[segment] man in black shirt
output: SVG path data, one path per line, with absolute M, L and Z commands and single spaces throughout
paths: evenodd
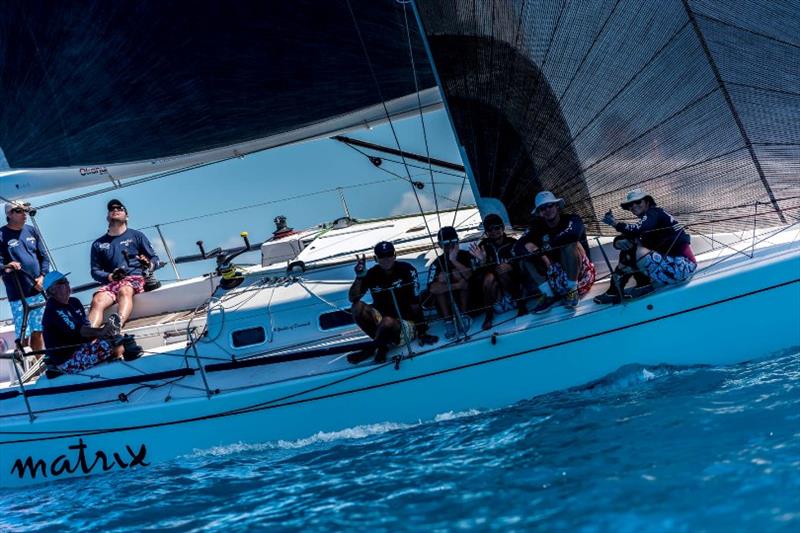
M 638 188 L 629 192 L 620 207 L 631 212 L 640 219 L 638 223 L 628 224 L 617 221 L 609 209 L 602 221 L 620 232 L 627 249 L 620 254 L 620 260 L 608 294 L 596 297 L 595 301 L 599 303 L 617 303 L 620 299 L 619 293 L 630 275 L 637 275 L 637 288 L 632 294 L 639 296 L 653 291 L 652 285 L 643 285 L 639 283 L 640 278 L 647 278 L 657 285 L 666 285 L 680 283 L 686 281 L 694 274 L 697 264 L 690 243 L 690 237 L 682 225 L 670 214 L 657 206 L 653 197 Z M 611 294 L 613 289 L 617 294 Z
M 580 297 L 589 291 L 595 280 L 595 268 L 588 255 L 588 243 L 583 222 L 579 216 L 560 212 L 564 206 L 564 201 L 549 191 L 542 191 L 536 195 L 532 221 L 529 228 L 518 241 L 516 248 L 517 254 L 530 256 L 523 263 L 526 271 L 538 286 L 541 294 L 532 312 L 540 313 L 549 309 L 559 298 L 563 298 L 563 303 L 565 307 L 574 309 L 578 305 Z
M 451 226 L 444 226 L 439 231 L 437 235 L 439 246 L 443 249 L 443 253 L 436 258 L 433 264 L 433 273 L 430 279 L 429 292 L 435 297 L 439 314 L 445 321 L 445 337 L 450 339 L 456 336 L 456 326 L 451 319 L 455 312 L 460 312 L 456 323 L 462 332 L 468 331 L 470 321 L 466 313 L 468 308 L 469 284 L 472 273 L 472 257 L 469 252 L 459 249 L 459 239 L 456 229 Z M 457 309 L 453 309 L 452 302 L 456 303 Z
M 52 270 L 44 278 L 43 287 L 49 297 L 43 315 L 43 329 L 46 351 L 47 376 L 52 378 L 62 374 L 71 374 L 78 373 L 104 361 L 112 361 L 124 356 L 127 361 L 137 358 L 142 350 L 130 337 L 123 337 L 115 334 L 115 328 L 109 325 L 102 327 L 91 327 L 81 302 L 77 299 L 71 296 L 71 289 L 65 274 Z
M 499 215 L 492 213 L 486 216 L 483 221 L 485 236 L 479 243 L 470 245 L 470 254 L 475 258 L 476 267 L 475 276 L 479 278 L 483 295 L 483 305 L 485 309 L 485 318 L 481 328 L 485 330 L 491 328 L 495 312 L 503 312 L 512 308 L 511 301 L 515 301 L 520 317 L 527 312 L 524 303 L 521 299 L 519 281 L 513 260 L 513 247 L 517 240 L 505 234 L 504 222 Z
M 366 256 L 357 257 L 355 269 L 356 278 L 349 291 L 349 299 L 352 304 L 351 311 L 357 325 L 370 337 L 374 339 L 377 350 L 375 358 L 376 362 L 385 362 L 387 352 L 392 346 L 410 342 L 416 337 L 421 344 L 432 344 L 439 340 L 435 337 L 427 334 L 427 327 L 415 289 L 417 282 L 417 271 L 410 263 L 396 260 L 394 245 L 385 241 L 377 244 L 374 249 L 376 265 L 366 270 Z M 347 359 L 352 363 L 358 363 L 372 356 L 375 348 L 365 350 L 358 354 L 353 354 Z M 372 306 L 360 300 L 367 291 L 371 292 L 373 300 Z

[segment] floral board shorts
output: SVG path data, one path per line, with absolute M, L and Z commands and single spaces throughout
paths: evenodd
M 132 287 L 134 291 L 134 294 L 141 294 L 144 290 L 144 280 L 143 276 L 135 275 L 127 276 L 121 280 L 112 282 L 100 288 L 97 292 L 105 292 L 111 295 L 116 303 L 118 295 L 121 288 L 127 285 Z
M 666 285 L 674 284 L 686 281 L 692 276 L 696 269 L 697 265 L 685 256 L 667 256 L 653 251 L 638 260 L 638 265 L 641 270 L 650 277 L 655 284 Z
M 396 345 L 397 346 L 405 344 L 406 339 L 410 342 L 416 338 L 417 334 L 416 326 L 414 322 L 403 319 L 399 319 L 401 330 L 399 341 Z M 380 312 L 372 306 L 372 314 L 378 324 L 383 318 Z
M 112 353 L 112 347 L 107 341 L 98 339 L 92 342 L 81 345 L 68 360 L 57 367 L 66 374 L 73 374 L 92 367 L 97 364 L 109 358 Z
M 567 275 L 562 266 L 558 263 L 552 263 L 548 269 L 547 274 L 547 280 L 555 295 L 564 296 L 568 291 L 567 283 L 568 281 Z M 596 272 L 594 264 L 590 261 L 588 257 L 584 256 L 582 262 L 578 275 L 577 284 L 577 289 L 580 296 L 584 295 L 591 289 L 596 277 Z
M 15 333 L 18 338 L 29 336 L 22 334 L 22 322 L 24 310 L 21 300 L 9 302 L 11 308 L 15 329 Z M 42 321 L 44 310 L 44 305 L 32 310 L 28 314 L 27 332 L 42 332 Z M 41 293 L 25 299 L 29 305 L 42 304 L 46 301 Z

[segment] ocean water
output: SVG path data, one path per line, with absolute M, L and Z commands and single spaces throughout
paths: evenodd
M 800 352 L 775 358 L 729 367 L 626 367 L 589 386 L 539 397 L 500 410 L 442 414 L 434 421 L 410 425 L 378 424 L 318 435 L 303 440 L 207 450 L 146 469 L 0 492 L 0 531 L 161 529 L 172 530 L 421 530 L 495 529 L 506 531 L 800 531 Z

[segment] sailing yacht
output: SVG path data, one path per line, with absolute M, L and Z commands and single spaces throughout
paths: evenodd
M 237 270 L 235 284 L 220 279 L 238 253 L 219 252 L 216 274 L 171 283 L 137 298 L 138 317 L 128 328 L 146 347 L 146 355 L 132 362 L 99 365 L 81 374 L 25 381 L 19 362 L 26 355 L 20 345 L 6 355 L 17 378 L 0 390 L 0 488 L 147 466 L 214 446 L 301 438 L 363 424 L 428 420 L 443 412 L 502 407 L 539 394 L 587 384 L 629 364 L 727 365 L 800 347 L 800 188 L 796 165 L 798 150 L 797 87 L 790 69 L 800 49 L 790 27 L 770 22 L 781 7 L 753 2 L 751 18 L 721 2 L 674 1 L 655 5 L 620 2 L 414 2 L 347 0 L 341 3 L 297 2 L 287 6 L 193 4 L 189 16 L 179 6 L 145 3 L 133 14 L 123 5 L 98 3 L 83 11 L 66 4 L 41 18 L 35 6 L 5 5 L 1 33 L 32 46 L 6 46 L 13 95 L 30 106 L 4 107 L 0 187 L 4 200 L 111 181 L 115 186 L 290 143 L 337 135 L 374 123 L 421 117 L 431 109 L 444 108 L 451 120 L 476 206 L 361 222 L 348 219 L 261 244 L 261 265 Z M 476 325 L 447 340 L 433 312 L 426 315 L 437 344 L 400 343 L 385 362 L 348 363 L 347 356 L 369 341 L 353 324 L 347 297 L 355 255 L 386 239 L 395 243 L 398 257 L 416 266 L 422 289 L 437 251 L 431 238 L 442 225 L 457 226 L 464 246 L 482 236 L 481 216 L 496 211 L 513 227 L 526 224 L 533 193 L 548 188 L 563 197 L 594 233 L 592 253 L 601 278 L 612 268 L 610 239 L 596 217 L 636 186 L 646 186 L 684 221 L 692 234 L 699 268 L 690 281 L 617 306 L 599 306 L 588 296 L 574 310 L 558 308 L 539 316 L 498 315 L 490 331 Z M 747 57 L 758 57 L 772 74 L 769 83 L 742 67 Z M 86 74 L 105 73 L 109 83 L 97 85 L 93 75 L 75 76 L 70 66 L 77 55 Z M 94 28 L 114 27 L 113 38 L 84 31 L 88 19 Z M 60 98 L 41 96 L 43 85 Z M 419 188 L 408 173 L 410 191 Z

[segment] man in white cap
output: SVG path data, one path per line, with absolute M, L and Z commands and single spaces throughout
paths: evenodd
M 545 312 L 561 298 L 565 307 L 573 309 L 578 305 L 581 296 L 589 291 L 595 280 L 595 268 L 588 255 L 588 244 L 584 224 L 578 215 L 563 213 L 564 201 L 549 191 L 541 191 L 536 195 L 532 221 L 527 231 L 519 239 L 515 248 L 516 255 L 526 257 L 522 262 L 524 270 L 538 286 L 540 295 L 532 312 L 537 313 Z
M 621 208 L 631 212 L 640 219 L 638 223 L 630 224 L 617 222 L 610 209 L 602 221 L 613 227 L 635 245 L 636 267 L 645 274 L 657 285 L 666 285 L 678 283 L 688 280 L 696 270 L 696 261 L 690 243 L 690 237 L 681 224 L 671 215 L 657 206 L 653 197 L 638 188 L 628 193 L 624 202 L 620 204 Z
M 134 295 L 144 291 L 145 281 L 145 269 L 151 269 L 159 263 L 158 258 L 150 242 L 144 234 L 128 227 L 128 209 L 117 199 L 111 199 L 107 205 L 108 229 L 106 233 L 94 241 L 91 248 L 91 275 L 97 281 L 104 284 L 93 296 L 88 319 L 94 328 L 102 324 L 104 311 L 114 303 L 118 303 L 118 319 L 120 327 L 125 324 L 133 309 Z M 108 317 L 116 322 L 116 317 Z
M 6 225 L 0 228 L 0 257 L 5 268 L 3 270 L 3 280 L 13 317 L 17 337 L 24 340 L 29 337 L 31 350 L 44 350 L 44 343 L 42 333 L 42 321 L 44 302 L 42 291 L 42 282 L 50 267 L 49 259 L 40 235 L 33 226 L 25 224 L 27 215 L 30 211 L 30 205 L 19 201 L 5 203 Z M 22 332 L 22 323 L 24 311 L 23 300 L 31 307 L 27 319 L 26 331 Z

